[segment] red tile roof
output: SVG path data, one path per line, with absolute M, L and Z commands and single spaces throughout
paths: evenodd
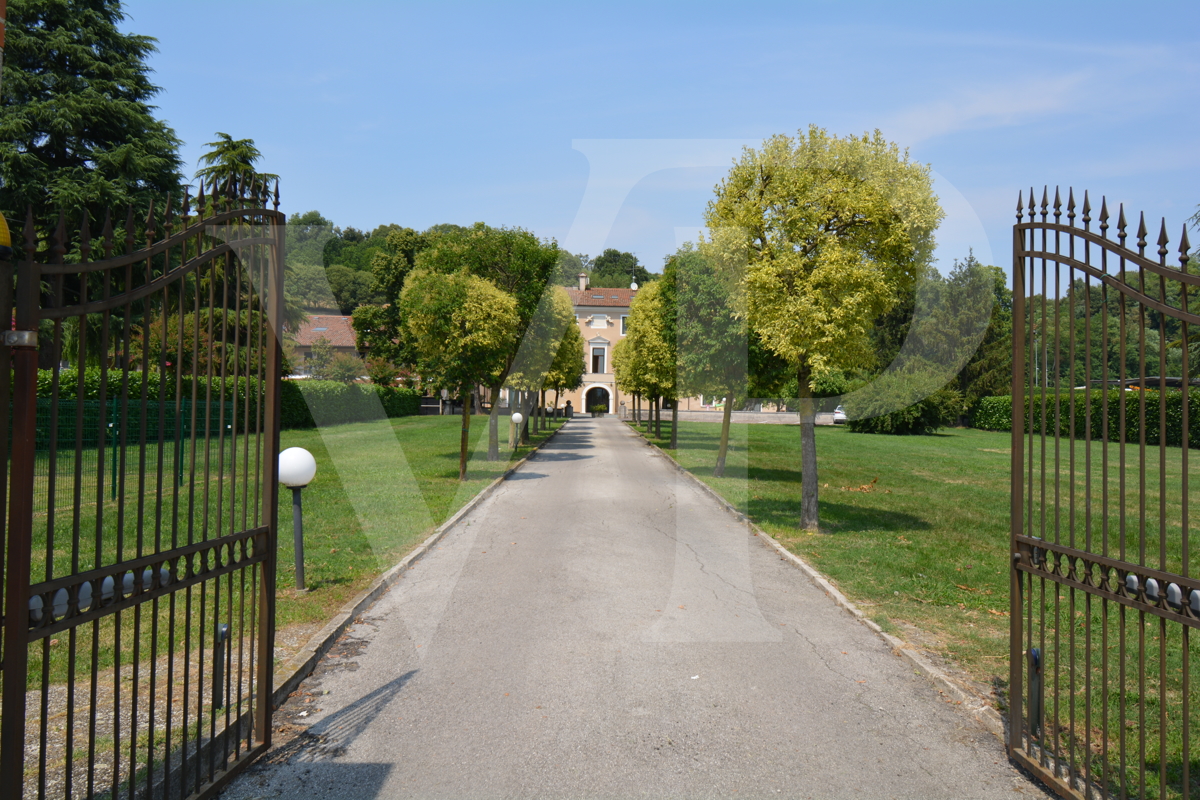
M 308 319 L 301 327 L 296 337 L 296 343 L 301 346 L 310 346 L 323 336 L 333 347 L 345 347 L 354 348 L 356 344 L 350 316 L 310 315 Z
M 581 290 L 568 288 L 567 291 L 574 306 L 596 306 L 629 307 L 633 298 L 637 296 L 637 291 L 626 288 L 620 289 L 600 288 Z

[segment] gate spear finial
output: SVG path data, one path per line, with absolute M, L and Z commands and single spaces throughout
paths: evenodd
M 1181 271 L 1186 272 L 1188 263 L 1190 259 L 1189 255 L 1190 247 L 1187 231 L 1187 224 L 1184 223 L 1182 231 L 1181 241 L 1179 246 Z

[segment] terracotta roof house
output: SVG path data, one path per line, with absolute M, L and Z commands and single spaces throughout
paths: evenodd
M 329 342 L 334 354 L 345 353 L 357 356 L 355 337 L 350 316 L 332 315 L 318 315 L 314 314 L 302 325 L 295 338 L 297 355 L 303 365 L 311 358 L 312 344 L 322 338 Z M 307 366 L 301 368 L 302 374 L 308 374 Z

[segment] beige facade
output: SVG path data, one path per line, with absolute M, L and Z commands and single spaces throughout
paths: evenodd
M 618 413 L 624 398 L 617 388 L 612 368 L 612 354 L 614 346 L 625 336 L 630 306 L 637 293 L 636 289 L 594 289 L 586 286 L 582 275 L 579 288 L 567 290 L 574 307 L 576 322 L 584 342 L 585 370 L 581 389 L 571 392 L 565 392 L 558 402 L 561 408 L 569 399 L 575 412 L 586 412 L 592 405 L 605 405 L 609 413 Z

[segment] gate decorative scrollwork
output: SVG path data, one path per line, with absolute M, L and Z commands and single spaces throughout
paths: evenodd
M 70 230 L 64 215 L 48 233 L 26 218 L 22 257 L 0 264 L 0 325 L 7 345 L 0 350 L 0 502 L 4 509 L 2 703 L 0 707 L 0 798 L 84 797 L 177 798 L 208 795 L 269 745 L 272 684 L 280 350 L 284 216 L 264 184 L 231 180 L 137 217 L 127 209 L 123 224 L 106 217 L 97 236 L 86 211 Z
M 1200 556 L 1190 545 L 1190 514 L 1197 501 L 1190 450 L 1200 446 L 1200 428 L 1189 419 L 1200 412 L 1200 381 L 1193 376 L 1200 359 L 1196 300 L 1200 293 L 1200 264 L 1189 262 L 1187 226 L 1173 255 L 1164 220 L 1154 254 L 1148 254 L 1145 217 L 1138 222 L 1135 247 L 1126 247 L 1129 227 L 1123 207 L 1117 210 L 1115 238 L 1110 235 L 1110 211 L 1103 200 L 1096 218 L 1086 193 L 1079 209 L 1071 191 L 1064 206 L 1060 193 L 1043 191 L 1039 208 L 1031 189 L 1027 206 L 1019 199 L 1014 234 L 1014 284 L 1010 674 L 1008 748 L 1012 757 L 1066 797 L 1200 797 L 1196 733 L 1200 732 L 1200 700 L 1193 662 L 1199 653 L 1192 630 L 1200 627 Z

